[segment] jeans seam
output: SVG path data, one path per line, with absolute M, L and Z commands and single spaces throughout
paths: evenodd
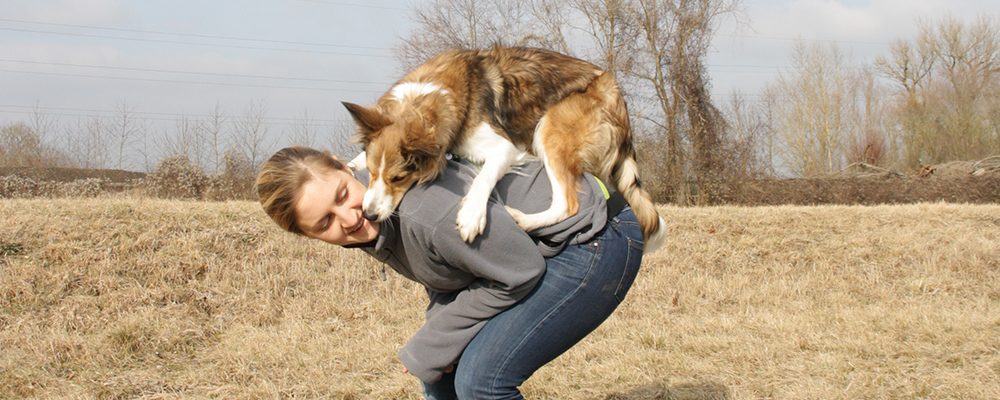
M 642 251 L 642 246 L 633 246 L 634 240 L 629 237 L 625 237 L 628 243 L 626 255 L 626 267 L 623 271 L 623 275 L 619 280 L 618 286 L 613 294 L 614 297 L 618 300 L 619 304 L 624 301 L 625 293 L 619 294 L 622 290 L 624 285 L 624 279 L 627 274 L 631 273 L 631 267 L 628 266 L 632 264 L 633 250 L 641 252 Z M 635 267 L 636 271 L 641 267 L 637 264 Z
M 533 326 L 531 330 L 525 335 L 522 338 L 510 353 L 506 356 L 504 361 L 493 378 L 490 387 L 495 388 L 498 386 L 497 381 L 500 376 L 503 376 L 505 371 L 512 359 L 511 354 L 516 353 L 539 328 L 542 325 L 546 322 L 558 311 L 564 307 L 567 302 L 578 294 L 582 287 L 586 285 L 593 273 L 594 268 L 602 253 L 605 246 L 597 245 L 597 251 L 592 258 L 586 275 L 574 289 L 572 292 L 563 297 L 556 307 L 550 309 L 548 313 Z M 491 396 L 497 393 L 490 393 Z

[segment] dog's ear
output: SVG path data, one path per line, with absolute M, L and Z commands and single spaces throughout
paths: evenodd
M 425 160 L 429 158 L 437 158 L 442 150 L 442 146 L 437 142 L 437 138 L 431 134 L 424 134 L 422 135 L 408 135 L 404 141 L 402 146 L 404 151 L 415 161 L 420 160 Z
M 352 116 L 359 129 L 357 134 L 352 138 L 352 142 L 357 143 L 362 143 L 366 145 L 373 139 L 375 134 L 380 130 L 391 123 L 388 117 L 383 114 L 377 107 L 367 107 L 347 102 L 342 102 Z

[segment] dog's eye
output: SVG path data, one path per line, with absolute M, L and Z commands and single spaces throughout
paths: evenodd
M 393 177 L 391 180 L 392 183 L 397 183 L 405 179 L 406 177 L 406 175 L 400 175 Z

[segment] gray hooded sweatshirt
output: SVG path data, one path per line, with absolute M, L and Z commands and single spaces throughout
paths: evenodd
M 505 205 L 529 213 L 546 210 L 551 202 L 551 186 L 541 162 L 532 160 L 517 168 L 499 181 L 489 201 L 485 231 L 470 244 L 460 238 L 456 224 L 457 209 L 478 169 L 466 161 L 449 161 L 443 175 L 431 183 L 416 185 L 405 194 L 394 216 L 382 222 L 378 238 L 372 243 L 358 246 L 402 275 L 425 286 L 429 299 L 425 323 L 398 353 L 405 368 L 424 382 L 434 382 L 460 357 L 464 349 L 489 319 L 517 303 L 533 289 L 545 272 L 545 257 L 555 256 L 565 245 L 584 243 L 592 239 L 608 221 L 604 189 L 593 176 L 586 174 L 579 182 L 580 211 L 567 220 L 527 233 L 521 230 L 504 208 Z M 355 171 L 356 178 L 368 185 L 368 170 Z

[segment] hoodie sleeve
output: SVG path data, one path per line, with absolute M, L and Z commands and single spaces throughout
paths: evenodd
M 424 382 L 433 382 L 439 379 L 445 370 L 457 361 L 466 347 L 489 319 L 512 306 L 527 295 L 540 280 L 545 270 L 545 261 L 534 242 L 514 221 L 502 206 L 491 199 L 488 206 L 486 230 L 472 243 L 466 243 L 461 239 L 455 226 L 456 207 L 435 225 L 414 231 L 410 246 L 414 247 L 409 254 L 423 254 L 428 265 L 446 265 L 465 272 L 474 279 L 461 289 L 449 292 L 429 290 L 430 300 L 425 323 L 399 352 L 400 359 L 409 371 Z

